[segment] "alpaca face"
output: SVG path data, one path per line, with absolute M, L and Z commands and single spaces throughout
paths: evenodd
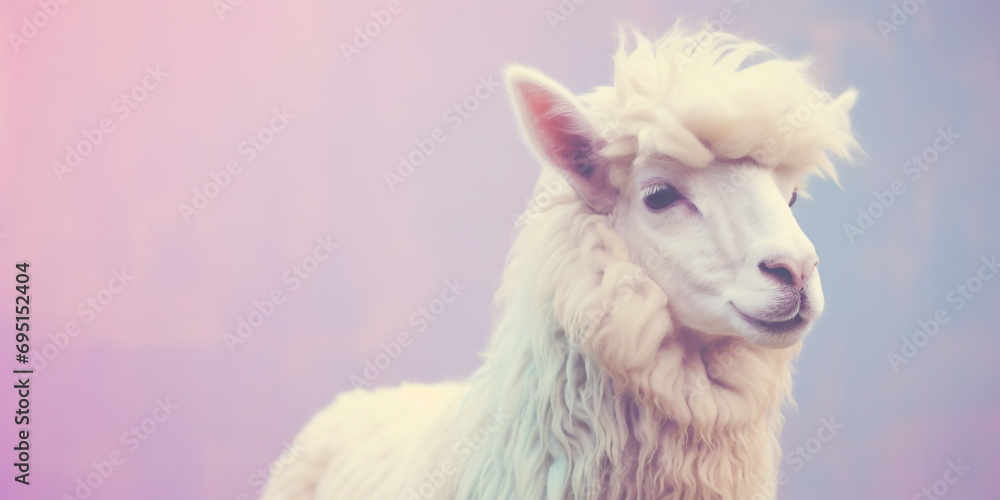
M 753 161 L 715 162 L 705 167 L 691 168 L 669 157 L 655 154 L 635 161 L 610 213 L 616 231 L 628 243 L 633 257 L 666 293 L 672 317 L 684 327 L 712 334 L 737 335 L 764 347 L 786 347 L 802 339 L 824 307 L 815 249 L 799 227 L 790 208 L 799 179 L 797 174 L 759 166 Z
M 507 71 L 507 84 L 527 139 L 543 160 L 560 170 L 591 210 L 608 215 L 616 232 L 627 242 L 632 257 L 665 292 L 672 316 L 681 326 L 709 334 L 739 336 L 763 347 L 780 348 L 796 344 L 808 331 L 824 305 L 814 247 L 799 228 L 790 208 L 804 174 L 800 171 L 763 167 L 750 158 L 723 161 L 708 159 L 696 167 L 662 151 L 650 150 L 628 157 L 627 164 L 602 152 L 606 142 L 597 131 L 602 129 L 572 94 L 540 73 L 515 66 Z

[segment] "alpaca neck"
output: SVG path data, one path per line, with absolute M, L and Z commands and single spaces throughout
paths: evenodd
M 680 329 L 675 342 L 666 342 L 661 357 L 682 359 L 675 372 L 655 385 L 657 393 L 640 395 L 613 378 L 591 358 L 572 347 L 556 331 L 549 349 L 524 348 L 518 357 L 493 358 L 478 373 L 470 392 L 489 396 L 491 414 L 505 415 L 486 443 L 471 454 L 466 470 L 475 470 L 460 487 L 458 498 L 529 498 L 618 499 L 622 498 L 709 499 L 773 498 L 779 453 L 778 433 L 782 423 L 780 408 L 785 395 L 772 384 L 764 388 L 764 374 L 779 380 L 789 377 L 789 360 L 731 338 L 713 338 Z M 727 373 L 742 374 L 757 370 L 751 384 Z M 478 427 L 489 428 L 490 418 L 484 418 Z M 758 372 L 763 367 L 770 368 L 769 373 Z
M 509 416 L 482 445 L 470 452 L 457 486 L 457 498 L 536 498 L 611 499 L 625 498 L 708 499 L 771 498 L 780 450 L 777 436 L 782 423 L 781 403 L 790 399 L 790 364 L 799 347 L 777 350 L 762 349 L 733 336 L 714 336 L 692 331 L 672 321 L 665 292 L 631 258 L 624 242 L 610 229 L 607 217 L 585 211 L 572 193 L 559 195 L 522 228 L 509 257 L 498 299 L 502 310 L 484 366 L 474 375 L 464 408 L 481 413 L 449 431 L 468 434 L 482 428 L 495 410 Z

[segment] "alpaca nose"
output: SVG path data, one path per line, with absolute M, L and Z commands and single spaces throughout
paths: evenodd
M 758 266 L 761 272 L 766 276 L 779 282 L 784 285 L 792 287 L 797 290 L 803 290 L 808 282 L 811 276 L 818 264 L 818 258 L 814 256 L 810 256 L 809 258 L 798 260 L 787 258 L 777 258 L 764 260 L 760 262 Z

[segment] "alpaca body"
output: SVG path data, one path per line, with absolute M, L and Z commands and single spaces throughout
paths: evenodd
M 791 403 L 791 365 L 823 304 L 816 252 L 789 210 L 809 175 L 835 175 L 826 151 L 845 158 L 855 145 L 846 114 L 856 94 L 849 90 L 836 99 L 817 89 L 803 72 L 806 64 L 778 59 L 750 65 L 747 61 L 771 53 L 757 44 L 709 31 L 691 35 L 677 29 L 653 44 L 636 33 L 637 48 L 626 54 L 624 40 L 615 58 L 615 84 L 579 98 L 537 71 L 510 67 L 506 82 L 526 137 L 544 164 L 530 209 L 522 216 L 497 297 L 498 317 L 483 364 L 467 382 L 354 392 L 341 396 L 307 425 L 265 491 L 263 500 L 475 499 L 480 500 L 764 500 L 776 497 L 783 404 Z M 785 125 L 808 102 L 810 116 L 788 132 Z
M 399 471 L 415 470 L 430 459 L 420 449 L 433 429 L 443 418 L 442 413 L 465 392 L 463 384 L 406 384 L 399 387 L 345 393 L 311 419 L 279 462 L 288 464 L 273 473 L 262 499 L 303 500 L 334 499 L 380 499 L 401 498 L 400 492 L 409 482 Z

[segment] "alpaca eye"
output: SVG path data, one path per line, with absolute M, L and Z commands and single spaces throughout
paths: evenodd
M 651 210 L 658 211 L 666 208 L 678 201 L 683 199 L 677 189 L 669 185 L 661 184 L 648 187 L 643 192 L 644 204 Z
M 793 191 L 793 193 L 791 199 L 788 204 L 789 208 L 790 207 L 796 202 L 797 198 L 797 191 Z

